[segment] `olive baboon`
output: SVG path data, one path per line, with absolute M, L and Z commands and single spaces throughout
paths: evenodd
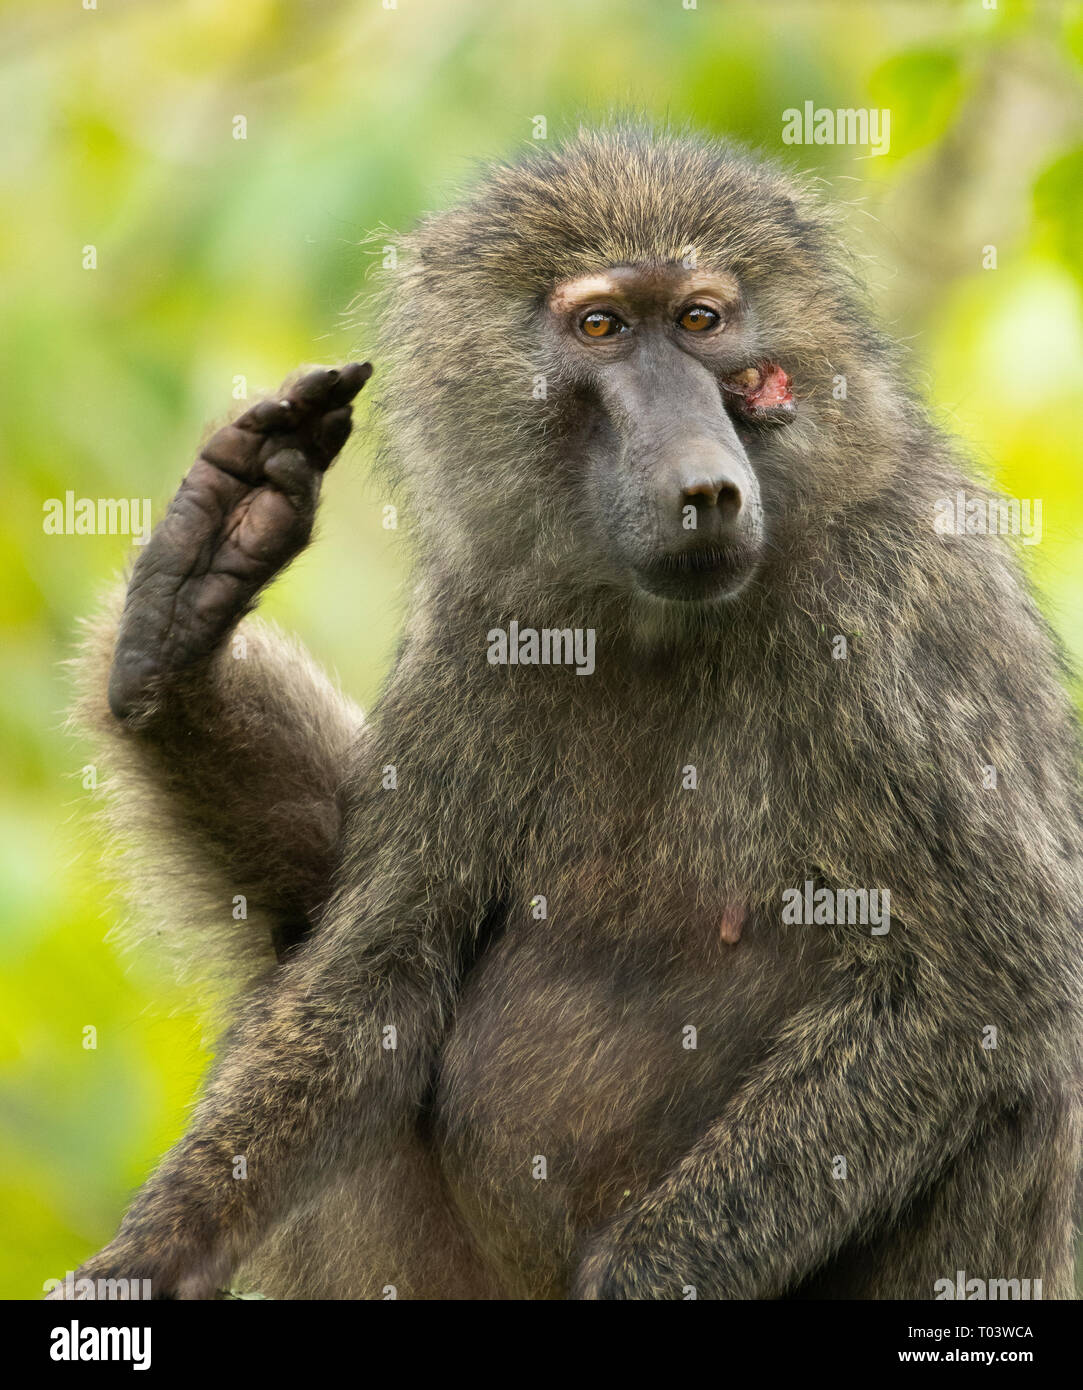
M 307 541 L 322 472 L 344 440 L 367 366 L 315 372 L 211 438 L 133 571 L 122 618 L 97 625 L 83 662 L 82 714 L 108 745 L 116 818 L 193 916 L 247 894 L 250 912 L 227 951 L 264 949 L 188 1131 L 135 1199 L 115 1239 L 82 1273 L 150 1277 L 159 1296 L 208 1297 L 233 1281 L 278 1297 L 618 1298 L 929 1297 L 944 1276 L 1042 1278 L 1046 1297 L 1068 1296 L 1078 1147 L 1080 819 L 1076 736 L 1057 648 L 1002 537 L 937 530 L 939 498 L 985 497 L 907 389 L 893 347 L 871 328 L 828 217 L 802 182 L 725 146 L 622 127 L 492 170 L 472 196 L 405 238 L 377 353 L 385 476 L 411 517 L 416 584 L 397 662 L 368 721 L 269 628 L 247 619 L 242 660 L 234 631 L 262 586 Z

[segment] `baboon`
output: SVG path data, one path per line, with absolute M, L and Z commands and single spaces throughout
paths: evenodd
M 940 1278 L 1041 1278 L 1045 1298 L 1071 1296 L 1074 1181 L 1079 1163 L 1080 793 L 1066 666 L 1005 537 L 937 528 L 939 499 L 989 498 L 907 385 L 897 349 L 874 327 L 830 213 L 807 182 L 727 144 L 620 125 L 488 170 L 471 193 L 403 239 L 375 345 L 380 474 L 408 520 L 415 570 L 401 645 L 377 705 L 365 720 L 297 648 L 249 615 L 262 588 L 308 541 L 324 471 L 344 442 L 368 364 L 313 371 L 211 437 L 134 568 L 123 607 L 92 627 L 81 663 L 81 720 L 100 735 L 117 829 L 136 849 L 141 885 L 166 882 L 177 915 L 229 922 L 221 953 L 254 957 L 191 1127 L 135 1198 L 115 1238 L 80 1274 L 151 1278 L 156 1297 L 206 1298 L 232 1286 L 280 1298 L 933 1298 Z

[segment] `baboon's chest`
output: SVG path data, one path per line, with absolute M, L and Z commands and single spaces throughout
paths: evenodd
M 696 905 L 694 893 L 659 892 L 655 901 L 623 897 L 606 874 L 589 890 L 600 869 L 588 864 L 581 874 L 578 902 L 561 893 L 561 910 L 539 920 L 528 910 L 491 946 L 467 980 L 441 1062 L 435 1101 L 435 1132 L 447 1178 L 469 1225 L 509 1278 L 531 1293 L 559 1292 L 578 1234 L 595 1226 L 650 1185 L 703 1133 L 768 1044 L 782 1017 L 795 1005 L 801 968 L 797 944 L 758 914 L 743 922 L 735 904 Z

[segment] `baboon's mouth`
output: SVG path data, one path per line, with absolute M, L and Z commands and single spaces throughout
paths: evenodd
M 663 555 L 647 564 L 636 567 L 636 576 L 641 586 L 656 596 L 678 601 L 705 601 L 733 595 L 743 587 L 755 568 L 758 558 L 758 549 L 747 542 L 721 546 L 700 547 Z

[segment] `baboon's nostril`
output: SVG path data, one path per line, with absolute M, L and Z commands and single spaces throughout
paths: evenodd
M 710 505 L 714 505 L 718 496 L 718 484 L 705 479 L 697 478 L 685 484 L 682 490 L 682 495 L 687 499 L 695 497 L 704 497 Z
M 718 508 L 726 520 L 732 520 L 739 513 L 742 503 L 742 497 L 739 487 L 729 479 L 719 478 L 695 477 L 685 484 L 682 489 L 682 495 L 685 500 L 702 499 L 706 505 Z

